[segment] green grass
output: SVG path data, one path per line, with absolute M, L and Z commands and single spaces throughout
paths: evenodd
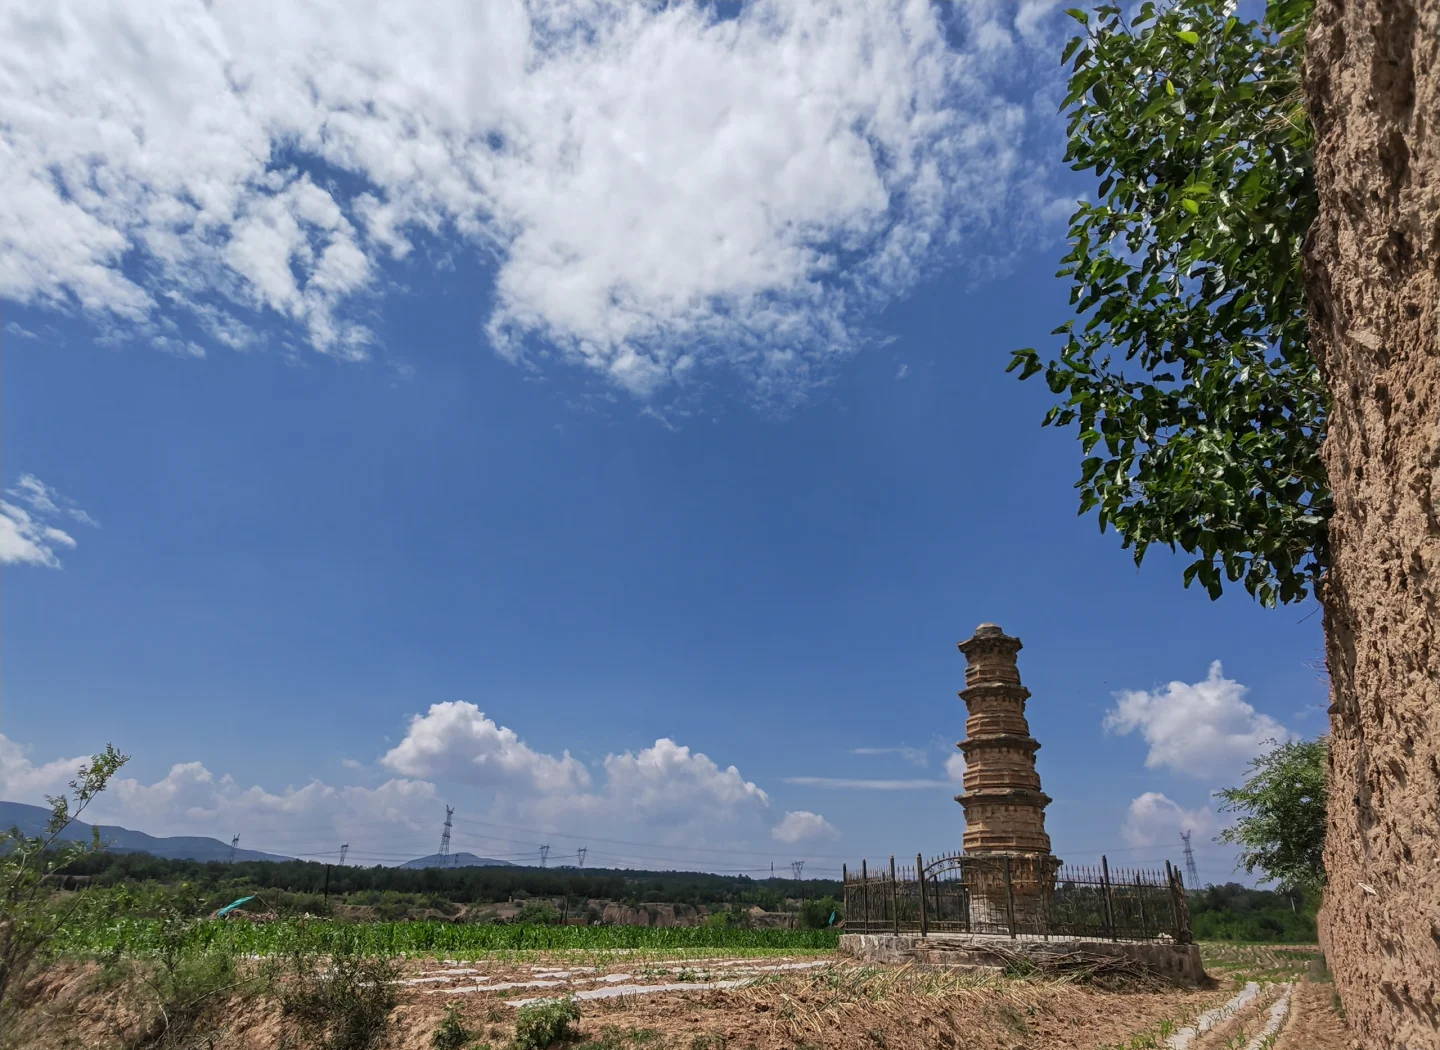
M 440 922 L 346 923 L 324 920 L 285 920 L 257 925 L 241 921 L 205 920 L 195 923 L 186 934 L 183 950 L 261 956 L 346 953 L 385 957 L 418 956 L 469 958 L 499 954 L 557 951 L 636 952 L 682 952 L 700 950 L 761 953 L 766 952 L 833 951 L 839 942 L 837 930 L 748 929 L 713 926 L 640 927 L 613 926 L 473 925 Z M 150 919 L 108 918 L 69 930 L 57 947 L 68 955 L 146 958 L 158 954 L 164 942 L 162 922 Z

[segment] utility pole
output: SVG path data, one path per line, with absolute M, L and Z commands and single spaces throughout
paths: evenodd
M 580 868 L 584 868 L 585 859 L 588 852 L 588 847 L 582 847 L 577 848 L 578 865 Z
M 550 848 L 549 844 L 544 844 L 539 847 L 540 858 L 542 867 L 546 867 Z
M 1191 830 L 1186 830 L 1181 836 L 1184 843 L 1184 853 L 1186 868 L 1186 877 L 1189 882 L 1189 888 L 1195 890 L 1200 888 L 1200 880 L 1191 844 Z
M 232 839 L 230 846 L 229 863 L 233 865 L 238 845 L 241 836 L 237 833 Z
M 349 846 L 347 842 L 340 847 L 339 866 L 344 866 Z
M 449 851 L 454 808 L 446 804 L 446 818 L 443 827 L 439 856 L 439 866 L 443 868 L 448 865 Z

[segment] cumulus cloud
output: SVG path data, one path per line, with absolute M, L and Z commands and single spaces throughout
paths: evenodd
M 431 778 L 492 787 L 521 787 L 544 793 L 566 792 L 584 789 L 590 785 L 590 773 L 566 751 L 559 758 L 532 750 L 510 729 L 491 720 L 471 702 L 445 702 L 432 705 L 426 714 L 414 716 L 402 741 L 382 757 L 381 765 L 404 776 Z
M 1182 832 L 1190 831 L 1203 840 L 1214 835 L 1219 827 L 1218 818 L 1209 806 L 1187 811 L 1161 792 L 1145 792 L 1129 804 L 1126 821 L 1122 828 L 1122 835 L 1130 846 L 1140 848 L 1163 844 L 1173 846 L 1178 842 Z
M 455 787 L 487 788 L 488 796 L 468 791 L 461 796 L 470 814 L 487 814 L 480 826 L 519 825 L 499 838 L 521 858 L 531 849 L 524 830 L 538 835 L 565 828 L 603 834 L 607 828 L 646 838 L 654 845 L 715 845 L 717 828 L 730 827 L 728 840 L 741 844 L 766 834 L 769 795 L 732 766 L 722 767 L 704 754 L 663 737 L 649 747 L 606 756 L 603 783 L 593 788 L 586 770 L 566 752 L 559 758 L 529 749 L 513 731 L 487 718 L 471 704 L 440 704 L 412 720 L 404 740 L 381 759 L 381 765 L 401 775 L 373 788 L 329 785 L 318 780 L 277 792 L 257 785 L 244 788 L 229 775 L 217 776 L 201 762 L 179 762 L 157 780 L 117 776 L 86 818 L 160 834 L 194 834 L 225 838 L 238 829 L 250 847 L 301 854 L 323 852 L 343 839 L 355 843 L 355 859 L 403 860 L 395 851 L 415 843 L 411 856 L 434 849 L 426 840 L 438 830 L 445 802 L 456 802 Z M 35 803 L 63 790 L 85 758 L 33 763 L 19 746 L 0 735 L 0 798 Z M 792 831 L 810 814 L 803 814 L 787 826 Z
M 811 811 L 788 811 L 779 823 L 772 828 L 771 836 L 774 840 L 788 844 L 818 841 L 834 841 L 840 837 L 839 832 L 822 816 Z
M 967 767 L 964 754 L 958 751 L 947 758 L 945 765 L 946 772 L 952 782 L 958 783 L 962 782 Z
M 766 397 L 806 384 L 839 353 L 863 343 L 865 318 L 941 261 L 958 259 L 983 272 L 1049 222 L 1062 198 L 1048 187 L 1033 142 L 1054 128 L 1031 117 L 1037 83 L 1057 78 L 1046 30 L 1049 5 L 936 5 L 927 0 L 757 0 L 729 19 L 700 4 L 430 0 L 353 15 L 324 0 L 119 0 L 98 11 L 76 0 L 61 0 L 0 15 L 0 297 L 24 303 L 82 309 L 176 353 L 202 351 L 195 337 L 237 348 L 256 344 L 260 322 L 290 325 L 317 351 L 355 360 L 373 352 L 376 338 L 353 307 L 384 288 L 387 263 L 417 256 L 418 239 L 440 235 L 496 260 L 488 339 L 503 356 L 541 368 L 556 352 L 643 397 L 707 364 L 737 369 Z
M 700 809 L 711 815 L 725 816 L 743 808 L 769 806 L 768 794 L 751 782 L 746 781 L 734 765 L 722 769 L 710 758 L 663 737 L 653 745 L 638 752 L 607 756 L 603 763 L 606 773 L 605 795 L 622 805 L 626 811 L 646 819 L 661 819 L 679 814 L 691 817 Z
M 426 714 L 413 717 L 403 740 L 382 757 L 381 765 L 395 773 L 448 783 L 496 788 L 492 812 L 497 817 L 522 819 L 527 825 L 550 828 L 582 822 L 637 823 L 668 834 L 732 823 L 743 817 L 756 817 L 769 809 L 768 793 L 743 777 L 735 766 L 722 767 L 708 756 L 665 737 L 640 750 L 609 754 L 602 760 L 603 782 L 594 786 L 590 771 L 566 750 L 557 756 L 532 749 L 511 729 L 496 723 L 468 701 L 434 704 Z
M 1104 718 L 1105 730 L 1123 735 L 1137 730 L 1150 747 L 1145 761 L 1148 768 L 1166 767 L 1197 778 L 1232 774 L 1277 742 L 1287 742 L 1293 735 L 1272 717 L 1259 712 L 1245 700 L 1248 688 L 1224 676 L 1220 661 L 1212 662 L 1205 680 L 1191 684 L 1175 681 L 1156 691 L 1122 691 L 1115 694 L 1115 705 Z
M 312 783 L 274 793 L 259 786 L 241 787 L 231 776 L 216 776 L 200 762 L 175 763 L 162 778 L 148 783 L 137 777 L 117 775 L 83 815 L 87 822 L 121 825 L 159 835 L 185 834 L 227 838 L 238 830 L 250 846 L 284 852 L 331 848 L 348 828 L 386 826 L 385 837 L 370 835 L 373 843 L 401 832 L 428 832 L 442 803 L 434 785 L 421 781 L 393 779 L 373 789 Z M 88 756 L 34 763 L 16 742 L 0 734 L 0 798 L 40 805 L 46 795 L 62 794 Z
M 23 801 L 41 802 L 45 796 L 63 793 L 70 780 L 74 779 L 81 766 L 89 763 L 89 755 L 58 759 L 38 764 L 34 763 L 19 744 L 0 734 L 0 798 Z
M 67 520 L 91 527 L 98 527 L 98 522 L 74 502 L 32 475 L 26 473 L 6 492 L 16 503 L 0 500 L 0 564 L 28 564 L 51 568 L 61 568 L 58 551 L 76 548 L 77 542 L 71 534 L 54 523 Z

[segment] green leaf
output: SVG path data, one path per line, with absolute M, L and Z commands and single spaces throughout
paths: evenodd
M 1179 39 L 1191 45 L 1198 45 L 1200 41 L 1199 34 L 1193 31 L 1187 30 L 1177 31 L 1176 35 Z

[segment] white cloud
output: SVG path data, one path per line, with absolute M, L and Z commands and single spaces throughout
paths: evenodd
M 1025 241 L 1055 208 L 1033 142 L 1055 130 L 1048 104 L 1042 131 L 1029 113 L 1038 80 L 1056 79 L 1044 5 L 935 5 L 928 0 L 758 0 L 727 21 L 700 4 L 430 0 L 357 13 L 327 0 L 118 0 L 99 11 L 76 0 L 7 8 L 0 26 L 0 295 L 23 303 L 85 309 L 180 354 L 203 350 L 178 321 L 231 348 L 257 344 L 256 322 L 282 320 L 321 352 L 362 359 L 376 343 L 353 309 L 361 297 L 382 291 L 386 261 L 414 256 L 417 236 L 455 238 L 497 261 L 488 338 L 507 357 L 543 366 L 551 348 L 642 397 L 707 363 L 739 370 L 760 396 L 781 397 L 821 375 L 837 353 L 860 346 L 871 309 L 908 289 L 939 260 L 957 258 L 982 273 Z
M 1122 828 L 1122 835 L 1130 846 L 1140 848 L 1162 844 L 1172 846 L 1179 842 L 1181 833 L 1190 830 L 1201 840 L 1211 838 L 1219 828 L 1218 817 L 1207 807 L 1191 810 L 1185 810 L 1161 792 L 1144 792 L 1130 803 L 1126 821 Z
M 899 367 L 895 376 L 895 380 L 902 380 L 908 377 L 910 373 L 910 368 L 908 364 L 902 363 Z
M 788 811 L 782 820 L 771 829 L 771 836 L 774 840 L 789 844 L 814 841 L 834 841 L 840 837 L 839 832 L 822 816 L 811 811 Z
M 1272 717 L 1258 712 L 1244 699 L 1248 688 L 1224 677 L 1221 662 L 1214 661 L 1205 680 L 1191 685 L 1175 680 L 1157 691 L 1122 691 L 1115 694 L 1116 705 L 1105 715 L 1104 729 L 1123 735 L 1138 730 L 1150 748 L 1145 761 L 1148 768 L 1166 767 L 1191 776 L 1207 778 L 1234 774 L 1275 742 L 1284 743 L 1293 735 Z
M 722 817 L 744 807 L 768 807 L 769 796 L 753 783 L 745 780 L 734 765 L 722 769 L 709 757 L 662 737 L 654 745 L 638 752 L 607 756 L 603 763 L 606 773 L 605 795 L 623 805 L 628 812 L 648 820 L 683 815 L 690 817 L 699 809 Z
M 37 765 L 30 760 L 24 748 L 0 733 L 0 798 L 40 803 L 46 795 L 63 794 L 70 780 L 74 779 L 81 766 L 89 763 L 89 755 L 58 759 Z
M 948 757 L 945 764 L 946 772 L 952 782 L 957 783 L 962 782 L 966 769 L 966 760 L 964 754 L 958 751 Z
M 874 779 L 807 776 L 784 777 L 784 782 L 788 784 L 829 789 L 896 790 L 910 790 L 951 787 L 951 782 L 947 780 L 929 779 Z
M 178 762 L 156 781 L 118 776 L 86 817 L 160 835 L 191 834 L 226 839 L 239 830 L 247 847 L 305 855 L 330 850 L 342 840 L 353 842 L 355 859 L 396 861 L 433 851 L 446 803 L 460 802 L 467 817 L 457 817 L 455 847 L 522 858 L 533 853 L 533 842 L 549 832 L 618 833 L 652 843 L 634 853 L 635 863 L 696 864 L 685 848 L 760 841 L 768 829 L 769 796 L 732 766 L 722 767 L 706 756 L 663 737 L 650 747 L 605 757 L 605 783 L 590 791 L 588 774 L 568 753 L 559 758 L 528 749 L 511 730 L 484 717 L 470 704 L 448 704 L 412 720 L 406 738 L 380 761 L 385 767 L 408 774 L 372 788 L 331 785 L 317 781 L 275 792 L 257 785 L 245 788 L 229 776 L 216 776 L 202 762 Z M 38 804 L 46 793 L 60 793 L 85 758 L 33 764 L 19 746 L 0 735 L 0 797 Z M 489 788 L 488 797 L 472 790 L 456 793 L 456 786 Z M 473 827 L 464 823 L 482 813 L 488 818 Z M 449 747 L 431 746 L 437 737 L 446 737 Z M 728 827 L 727 838 L 716 838 L 721 827 Z M 468 837 L 488 842 L 462 845 Z
M 50 523 L 57 517 L 67 517 L 86 526 L 98 527 L 98 522 L 71 500 L 32 475 L 26 473 L 5 493 L 28 505 L 29 510 L 12 503 L 0 501 L 0 564 L 28 564 L 51 568 L 62 567 L 56 549 L 74 549 L 78 544 L 72 535 Z
M 431 778 L 492 787 L 519 787 L 543 793 L 569 792 L 584 789 L 590 784 L 590 773 L 566 751 L 559 758 L 532 750 L 510 729 L 494 722 L 470 702 L 445 702 L 432 705 L 426 714 L 413 716 L 404 740 L 380 759 L 383 766 L 405 776 Z
M 928 764 L 928 753 L 924 748 L 897 746 L 895 747 L 863 747 L 851 749 L 850 753 L 854 755 L 867 756 L 896 755 L 917 766 L 924 767 Z
M 8 334 L 21 338 L 32 339 L 38 339 L 37 333 L 25 328 L 16 322 L 10 321 L 5 324 L 3 331 Z

